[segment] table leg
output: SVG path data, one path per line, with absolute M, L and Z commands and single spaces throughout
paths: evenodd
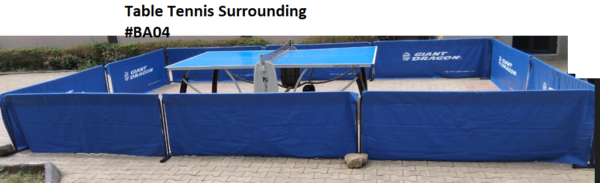
M 358 78 L 356 81 L 357 83 L 357 85 L 359 89 L 359 94 L 362 95 L 362 92 L 364 89 L 362 74 L 358 72 L 356 68 L 352 68 L 355 74 Z
M 189 82 L 189 75 L 190 71 L 188 70 L 184 76 L 183 76 L 180 88 L 180 93 L 186 93 L 187 89 L 187 82 Z
M 364 90 L 368 90 L 367 80 L 366 73 L 366 68 L 362 67 L 361 68 L 361 76 L 363 84 Z
M 217 69 L 216 68 L 213 72 L 212 85 L 212 93 L 217 93 L 217 89 L 218 79 L 219 70 Z

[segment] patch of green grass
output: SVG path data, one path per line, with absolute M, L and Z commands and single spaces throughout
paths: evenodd
M 17 174 L 10 174 L 6 172 L 3 171 L 3 167 L 0 167 L 0 182 L 5 183 L 44 183 L 44 177 L 43 173 L 35 173 L 21 172 Z

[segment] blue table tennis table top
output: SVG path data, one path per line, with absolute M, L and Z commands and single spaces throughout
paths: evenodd
M 375 62 L 377 46 L 369 46 L 367 47 L 333 48 L 323 49 L 291 50 L 272 62 L 276 68 L 331 68 L 342 67 L 346 68 L 355 67 L 371 67 Z M 207 52 L 170 65 L 166 67 L 169 70 L 202 70 L 225 69 L 254 69 L 256 64 L 260 61 L 260 55 L 270 53 L 274 50 L 266 50 L 264 51 L 221 51 Z

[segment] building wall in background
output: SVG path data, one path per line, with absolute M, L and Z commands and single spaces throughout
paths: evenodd
M 489 38 L 496 39 L 510 46 L 512 46 L 512 36 L 443 36 L 442 39 L 457 39 L 474 38 Z
M 555 61 L 568 60 L 568 36 L 557 36 L 557 50 L 556 54 L 534 54 L 533 56 L 545 61 Z M 443 39 L 450 39 L 471 38 L 491 38 L 496 39 L 508 45 L 512 46 L 512 36 L 443 36 L 442 40 Z
M 553 61 L 568 60 L 568 36 L 558 36 L 557 39 L 557 54 L 546 54 L 532 55 L 542 60 L 547 61 Z

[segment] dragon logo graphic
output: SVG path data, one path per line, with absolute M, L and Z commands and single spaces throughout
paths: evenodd
M 409 54 L 411 53 L 406 52 L 402 55 L 403 61 L 409 61 L 411 55 Z
M 542 90 L 547 90 L 547 86 L 546 82 L 544 82 L 542 88 L 544 89 Z

